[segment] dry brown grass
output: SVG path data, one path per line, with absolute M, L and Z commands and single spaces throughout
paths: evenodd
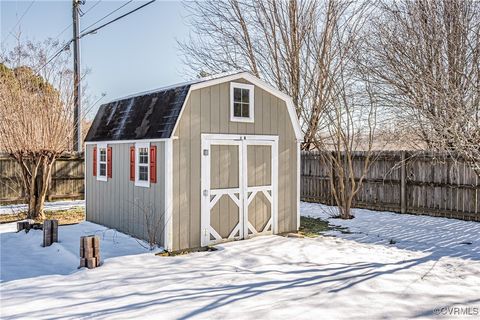
M 59 224 L 62 225 L 69 224 L 73 224 L 81 222 L 85 220 L 85 212 L 84 208 L 80 207 L 77 207 L 65 210 L 51 211 L 45 211 L 46 219 L 54 219 L 59 220 Z M 15 214 L 8 214 L 0 215 L 0 223 L 7 223 L 14 222 L 26 219 L 27 215 L 26 212 Z M 41 220 L 35 220 L 35 222 L 44 222 Z

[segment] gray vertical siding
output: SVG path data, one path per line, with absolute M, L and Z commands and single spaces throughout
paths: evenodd
M 176 130 L 173 135 L 178 138 L 173 141 L 173 250 L 196 247 L 200 246 L 201 192 L 201 158 L 201 133 L 269 135 L 279 135 L 278 220 L 279 232 L 297 230 L 297 146 L 293 127 L 290 120 L 285 102 L 273 95 L 255 86 L 255 100 L 254 123 L 247 123 L 231 122 L 229 112 L 229 102 L 230 82 L 220 84 L 192 91 L 183 111 Z M 221 202 L 219 206 L 225 208 L 231 204 Z M 260 219 L 256 224 L 261 225 L 264 219 Z M 258 159 L 256 154 L 252 159 Z M 260 148 L 258 152 L 265 152 Z M 237 80 L 234 82 L 247 82 Z M 258 206 L 263 207 L 259 201 Z M 265 208 L 260 209 L 266 213 Z M 262 158 L 259 154 L 258 161 Z M 253 152 L 258 151 L 254 147 Z
M 136 187 L 134 182 L 129 180 L 130 150 L 131 143 L 111 144 L 112 150 L 112 178 L 107 181 L 97 181 L 93 174 L 93 151 L 94 145 L 87 145 L 85 158 L 86 174 L 85 178 L 86 184 L 86 213 L 88 221 L 98 223 L 142 239 L 148 238 L 144 211 L 154 212 L 155 220 L 159 222 L 158 228 L 163 228 L 164 222 L 163 216 L 165 211 L 165 142 L 156 142 L 151 144 L 157 146 L 157 183 L 151 184 L 149 188 L 141 187 Z M 164 245 L 163 229 L 159 233 L 159 244 Z

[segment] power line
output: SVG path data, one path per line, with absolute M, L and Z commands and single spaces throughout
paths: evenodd
M 58 40 L 59 37 L 72 26 L 72 23 L 71 23 L 65 27 L 65 28 L 54 38 Z
M 84 12 L 80 15 L 82 16 L 86 15 L 89 12 L 104 0 L 98 0 L 97 2 Z
M 7 34 L 4 40 L 5 41 L 10 35 L 14 35 L 13 34 L 14 29 L 18 26 L 24 17 L 28 12 L 35 2 L 37 0 L 33 0 L 23 13 L 19 19 L 16 23 Z
M 57 34 L 54 38 L 58 40 L 59 37 L 64 33 L 71 27 L 72 27 L 73 23 L 69 23 L 59 34 Z M 84 12 L 82 16 L 85 15 L 93 9 L 104 0 L 99 0 L 87 10 Z
M 80 31 L 83 32 L 93 26 L 111 15 L 127 5 L 133 1 L 134 0 L 131 0 L 117 8 L 95 22 L 91 24 L 87 27 L 83 28 L 84 29 Z
M 80 34 L 79 39 L 87 35 L 94 33 L 103 28 L 114 22 L 119 20 L 135 12 L 152 3 L 156 1 L 157 0 L 152 0 L 148 2 L 122 15 L 94 29 L 85 32 Z M 65 45 L 59 50 L 50 58 L 48 59 L 46 63 L 41 66 L 36 72 L 37 74 L 45 67 L 51 62 L 59 55 L 68 48 L 70 44 L 75 40 L 73 39 L 68 40 Z M 119 7 L 114 11 L 118 11 Z M 130 0 L 127 4 L 131 2 Z
M 66 43 L 66 44 L 62 46 L 62 48 L 55 53 L 52 57 L 48 59 L 46 63 L 45 63 L 39 68 L 36 71 L 37 74 L 46 66 L 52 61 L 59 55 L 64 51 L 66 51 L 69 46 L 73 41 L 73 38 Z
M 96 28 L 81 34 L 79 38 L 81 38 L 87 35 L 94 33 L 103 28 L 114 22 L 115 22 L 139 10 L 156 1 L 157 0 L 152 0 L 140 6 L 135 9 L 128 12 L 104 24 Z

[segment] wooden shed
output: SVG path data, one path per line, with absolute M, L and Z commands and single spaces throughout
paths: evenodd
M 301 130 L 291 98 L 245 71 L 200 79 L 127 97 L 101 106 L 86 137 L 86 219 L 146 240 L 154 228 L 158 243 L 170 251 L 198 247 L 229 240 L 243 239 L 258 235 L 282 233 L 299 230 L 299 178 Z

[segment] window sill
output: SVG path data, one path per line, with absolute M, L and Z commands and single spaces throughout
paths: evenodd
M 254 119 L 252 118 L 235 117 L 231 117 L 230 120 L 232 122 L 239 122 L 250 123 L 254 123 Z
M 140 187 L 149 188 L 150 186 L 150 182 L 148 181 L 137 181 L 139 180 L 135 181 L 135 186 Z
M 97 181 L 100 181 L 107 182 L 108 178 L 107 180 L 107 176 L 99 176 L 98 174 L 97 179 Z

